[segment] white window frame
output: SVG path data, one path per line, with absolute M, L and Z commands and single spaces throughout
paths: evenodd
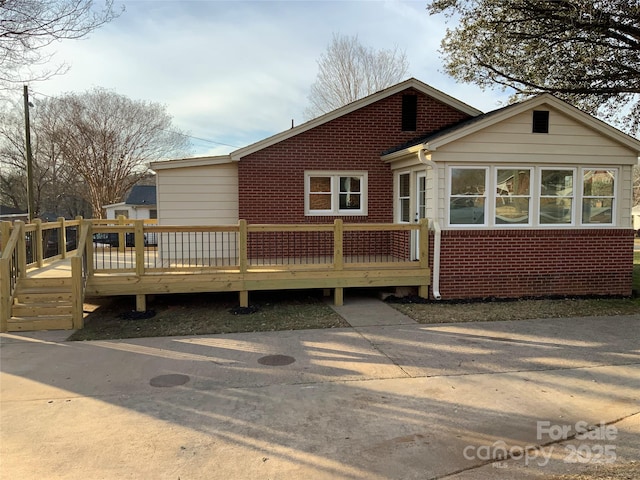
M 368 194 L 368 173 L 365 171 L 305 171 L 305 191 L 304 202 L 305 216 L 367 216 Z M 310 183 L 312 177 L 331 177 L 331 209 L 323 210 L 311 210 L 309 200 L 311 192 Z M 360 209 L 339 209 L 340 193 L 340 177 L 360 177 L 361 197 Z
M 537 204 L 535 192 L 536 186 L 535 177 L 536 169 L 531 166 L 497 165 L 491 167 L 493 183 L 491 187 L 492 197 L 490 206 L 491 210 L 491 224 L 497 228 L 524 228 L 533 226 L 533 216 L 537 214 Z M 529 202 L 528 223 L 496 223 L 496 203 L 499 198 L 511 198 L 528 198 Z M 529 170 L 529 195 L 499 196 L 497 192 L 498 184 L 498 170 Z
M 618 168 L 612 167 L 590 167 L 582 167 L 580 170 L 580 203 L 579 207 L 580 225 L 585 227 L 610 226 L 616 226 L 616 215 L 618 194 L 619 172 Z M 604 196 L 584 195 L 584 178 L 585 172 L 590 170 L 595 171 L 601 170 L 612 171 L 614 175 L 614 184 L 612 196 Z M 587 199 L 611 199 L 612 204 L 611 209 L 611 223 L 585 223 L 583 218 L 584 200 Z
M 576 167 L 562 166 L 556 166 L 552 167 L 539 167 L 538 180 L 536 187 L 536 201 L 537 205 L 536 214 L 536 225 L 545 228 L 549 227 L 562 228 L 571 227 L 576 225 L 577 205 L 582 203 L 581 196 L 582 182 L 581 178 L 579 185 L 576 185 L 578 180 L 578 172 Z M 541 200 L 544 198 L 556 198 L 553 196 L 542 196 L 542 179 L 544 171 L 561 171 L 563 170 L 572 171 L 573 175 L 572 197 L 560 197 L 563 198 L 571 198 L 571 222 L 567 223 L 543 223 L 540 221 L 541 205 Z M 581 189 L 578 191 L 577 186 Z
M 466 228 L 470 227 L 479 228 L 487 227 L 489 225 L 488 220 L 493 213 L 493 209 L 490 203 L 490 196 L 488 193 L 492 187 L 491 171 L 493 167 L 485 166 L 463 165 L 448 166 L 447 171 L 446 194 L 446 218 L 447 226 L 455 228 Z M 452 196 L 451 192 L 452 180 L 452 171 L 457 169 L 462 170 L 485 170 L 485 187 L 484 196 L 466 196 L 460 195 Z M 451 199 L 454 198 L 484 198 L 484 221 L 482 224 L 478 223 L 467 224 L 451 223 Z

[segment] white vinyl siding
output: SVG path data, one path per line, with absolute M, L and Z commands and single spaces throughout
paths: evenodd
M 158 169 L 157 174 L 157 199 L 158 223 L 162 225 L 223 225 L 238 224 L 238 171 L 236 162 L 224 164 L 170 169 Z
M 433 154 L 433 160 L 437 162 L 448 162 L 452 161 L 464 163 L 489 164 L 501 162 L 515 164 L 557 164 L 604 165 L 636 164 L 637 158 L 630 150 L 619 143 L 583 125 L 554 109 L 550 109 L 549 134 L 532 134 L 532 115 L 530 111 L 521 113 L 507 120 L 490 126 L 480 131 L 440 147 Z

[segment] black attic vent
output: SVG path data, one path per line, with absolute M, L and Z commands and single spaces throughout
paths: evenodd
M 533 133 L 549 133 L 549 111 L 533 111 L 533 125 L 532 129 Z
M 402 131 L 417 131 L 417 95 L 403 95 L 402 100 Z

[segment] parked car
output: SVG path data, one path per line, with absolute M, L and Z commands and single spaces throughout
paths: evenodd
M 100 244 L 107 245 L 111 247 L 119 247 L 119 233 L 94 233 L 93 236 L 93 242 L 96 244 Z M 133 233 L 125 233 L 125 243 L 126 247 L 131 247 L 135 246 L 135 237 Z M 147 238 L 145 234 L 144 241 L 145 247 L 147 244 Z

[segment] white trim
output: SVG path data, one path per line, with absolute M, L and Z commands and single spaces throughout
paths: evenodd
M 323 170 L 321 171 L 312 170 L 304 172 L 304 204 L 305 216 L 366 216 L 368 213 L 368 172 L 364 171 L 349 171 Z M 331 180 L 331 188 L 330 195 L 332 208 L 329 210 L 311 210 L 309 205 L 310 187 L 310 181 L 311 177 L 329 177 Z M 361 177 L 360 205 L 361 209 L 340 209 L 339 205 L 340 199 L 340 177 Z
M 232 163 L 233 159 L 228 155 L 222 156 L 211 156 L 176 159 L 152 162 L 149 164 L 149 168 L 155 171 L 179 168 L 194 167 L 214 165 Z

